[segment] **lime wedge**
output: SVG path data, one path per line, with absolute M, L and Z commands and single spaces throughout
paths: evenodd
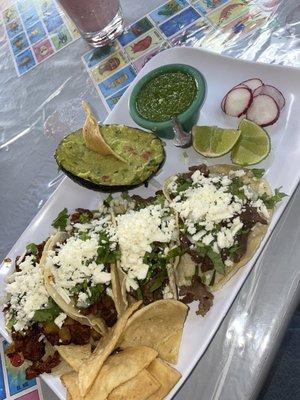
M 241 133 L 239 130 L 231 129 L 225 129 L 214 126 L 194 126 L 192 130 L 193 142 L 193 146 L 196 151 L 202 155 L 206 157 L 218 157 L 223 155 L 229 152 L 237 142 L 239 138 Z
M 265 130 L 255 123 L 244 118 L 239 124 L 239 128 L 241 132 L 241 136 L 237 143 L 232 150 L 231 155 L 232 162 L 236 164 L 246 166 L 258 163 L 268 156 L 271 147 L 270 140 L 269 136 Z

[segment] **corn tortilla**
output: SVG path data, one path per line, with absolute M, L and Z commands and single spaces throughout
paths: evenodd
M 150 373 L 161 385 L 160 389 L 150 396 L 147 400 L 161 400 L 165 398 L 165 397 L 177 383 L 181 377 L 181 374 L 175 369 L 171 367 L 161 360 L 162 359 L 157 358 L 151 363 L 147 369 Z
M 248 244 L 246 252 L 238 263 L 234 263 L 231 267 L 227 267 L 225 275 L 223 275 L 216 273 L 214 284 L 211 288 L 212 291 L 216 291 L 222 288 L 240 268 L 244 266 L 253 256 L 267 232 L 269 226 L 273 211 L 269 209 L 270 217 L 266 226 L 259 223 L 256 224 L 251 231 L 248 238 Z M 231 165 L 223 164 L 213 165 L 208 167 L 210 172 L 228 174 L 230 171 L 243 169 L 246 173 L 241 179 L 248 185 L 257 192 L 261 194 L 265 193 L 271 196 L 272 194 L 272 190 L 268 183 L 265 179 L 254 179 L 254 176 L 250 169 L 243 168 Z M 177 284 L 180 286 L 190 284 L 193 265 L 195 269 L 195 264 L 192 260 L 189 254 L 185 254 L 180 260 L 179 264 L 177 265 L 175 275 Z M 174 176 L 167 179 L 164 184 L 164 193 L 168 201 L 171 201 L 170 195 L 168 190 L 168 186 L 175 178 Z
M 91 356 L 91 344 L 89 343 L 85 345 L 73 345 L 75 344 L 65 345 L 55 346 L 55 348 L 58 352 L 62 359 L 66 361 L 70 366 L 72 369 L 78 372 L 80 365 L 87 359 Z
M 125 312 L 119 319 L 112 329 L 108 333 L 108 334 L 101 339 L 91 357 L 81 364 L 78 374 L 78 379 L 79 389 L 82 396 L 84 396 L 87 394 L 94 382 L 105 361 L 108 357 L 113 351 L 116 347 L 121 335 L 125 328 L 127 322 L 130 316 L 140 307 L 142 302 L 141 301 L 135 303 L 125 311 Z
M 136 376 L 113 390 L 108 397 L 108 400 L 146 400 L 152 395 L 160 389 L 161 385 L 158 380 L 145 369 L 140 372 Z
M 119 344 L 121 348 L 144 345 L 155 349 L 163 360 L 167 361 L 173 364 L 177 363 L 178 356 L 182 335 L 184 323 L 188 312 L 188 307 L 184 304 L 176 300 L 159 300 L 144 307 L 138 311 L 129 319 Z

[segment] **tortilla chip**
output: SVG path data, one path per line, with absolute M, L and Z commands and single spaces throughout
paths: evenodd
M 153 360 L 157 357 L 157 352 L 150 348 L 143 346 L 133 347 L 125 349 L 118 353 L 114 354 L 107 359 L 100 371 L 94 383 L 86 396 L 86 400 L 91 400 L 97 398 L 97 400 L 105 400 L 114 389 L 133 378 L 144 369 L 148 367 Z
M 62 383 L 63 383 L 67 390 L 67 392 L 71 397 L 72 400 L 83 400 L 83 398 L 80 394 L 78 384 L 78 374 L 74 371 L 67 374 L 62 375 L 61 378 Z
M 84 397 L 90 389 L 98 374 L 101 369 L 103 364 L 108 357 L 113 351 L 116 347 L 121 335 L 123 332 L 129 318 L 141 305 L 143 301 L 139 301 L 130 306 L 125 312 L 119 319 L 112 329 L 101 339 L 91 357 L 84 362 L 82 364 L 79 369 L 78 376 L 78 381 L 80 392 Z
M 69 391 L 67 389 L 66 400 L 72 400 L 72 397 Z
M 73 400 L 106 400 L 110 393 L 116 388 L 135 377 L 142 371 L 150 365 L 153 360 L 157 357 L 157 352 L 150 348 L 143 346 L 138 346 L 140 347 L 128 348 L 108 357 L 101 369 L 89 392 L 83 397 L 80 393 L 78 383 L 78 373 L 73 372 L 66 374 L 61 377 L 63 383 L 70 393 Z M 89 375 L 89 371 L 87 369 L 85 374 Z
M 160 389 L 149 397 L 147 400 L 161 400 L 165 398 L 165 397 L 177 383 L 181 377 L 181 374 L 175 369 L 171 367 L 158 358 L 151 363 L 147 369 L 153 376 L 161 385 Z
M 87 115 L 86 120 L 82 129 L 84 141 L 87 148 L 104 156 L 109 155 L 113 156 L 121 161 L 126 162 L 123 158 L 119 155 L 107 144 L 102 136 L 98 123 L 88 103 L 84 101 L 82 103 L 83 108 Z
M 184 304 L 175 300 L 159 300 L 144 307 L 138 311 L 129 319 L 124 333 L 120 341 L 119 346 L 123 348 L 142 345 L 150 347 L 156 350 L 162 359 L 173 364 L 177 363 L 178 356 L 182 335 L 184 323 L 188 312 L 188 307 Z
M 76 345 L 72 344 L 68 345 L 55 346 L 55 348 L 63 359 L 76 371 L 78 372 L 80 366 L 83 362 L 84 361 L 90 357 L 91 353 L 91 343 L 84 345 Z
M 113 390 L 108 397 L 108 400 L 145 400 L 149 398 L 153 394 L 158 391 L 161 385 L 147 370 L 143 370 L 140 372 L 136 376 Z

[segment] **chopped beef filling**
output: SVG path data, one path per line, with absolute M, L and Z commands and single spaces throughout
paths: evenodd
M 250 206 L 250 204 L 246 204 L 244 207 L 244 210 L 239 216 L 243 225 L 243 229 L 241 233 L 236 236 L 236 245 L 237 249 L 232 259 L 236 263 L 240 261 L 245 254 L 247 250 L 248 236 L 249 238 L 250 231 L 255 225 L 256 223 L 267 224 L 267 220 L 260 215 L 256 208 Z M 181 245 L 186 252 L 190 255 L 192 259 L 196 264 L 200 266 L 202 272 L 206 272 L 214 269 L 214 264 L 208 256 L 203 256 L 198 253 L 197 250 L 191 249 L 192 242 L 189 239 L 187 234 L 180 232 L 180 241 Z M 222 249 L 221 254 L 222 260 L 225 261 L 229 256 L 229 249 Z
M 69 326 L 70 333 L 72 338 L 72 343 L 79 345 L 83 345 L 88 343 L 91 335 L 91 328 L 88 326 L 77 323 L 78 324 L 73 324 Z
M 26 378 L 31 379 L 44 372 L 51 372 L 51 369 L 58 365 L 60 361 L 58 353 L 48 357 L 44 361 L 45 351 L 45 343 L 43 339 L 43 334 L 52 345 L 72 344 L 82 345 L 87 344 L 92 336 L 96 341 L 100 338 L 99 334 L 91 329 L 89 326 L 82 325 L 78 322 L 68 317 L 61 329 L 60 329 L 53 323 L 46 323 L 41 326 L 37 324 L 34 325 L 27 330 L 25 335 L 18 332 L 12 332 L 13 343 L 6 349 L 6 355 L 13 361 L 17 356 L 33 362 L 33 365 L 26 370 Z
M 38 325 L 35 325 L 28 330 L 26 336 L 16 332 L 12 332 L 13 344 L 7 348 L 7 354 L 18 353 L 22 353 L 25 359 L 32 361 L 37 361 L 41 359 L 45 354 L 45 346 L 44 342 L 39 340 L 41 333 L 39 329 Z
M 168 283 L 168 279 L 166 278 L 162 283 L 160 280 L 160 275 L 159 273 L 154 276 L 146 283 L 145 284 L 140 286 L 140 288 L 136 291 L 132 289 L 131 288 L 130 295 L 137 300 L 140 300 L 142 296 L 144 305 L 147 305 L 155 301 L 163 299 L 163 290 L 164 286 Z M 160 285 L 157 289 L 153 290 L 159 280 L 160 284 Z
M 38 264 L 39 263 L 42 256 L 43 251 L 46 243 L 46 241 L 43 241 L 43 242 L 37 245 L 38 253 L 36 256 L 36 260 Z
M 70 220 L 71 222 L 75 223 L 80 222 L 80 217 L 83 215 L 85 215 L 89 218 L 87 219 L 91 219 L 93 218 L 93 214 L 90 210 L 82 208 L 77 208 L 73 214 L 71 215 Z
M 247 203 L 244 207 L 244 211 L 239 215 L 242 223 L 244 224 L 244 228 L 249 229 L 251 229 L 256 223 L 260 223 L 264 225 L 268 224 L 267 223 L 267 220 L 262 217 L 259 213 L 256 208 L 252 207 L 248 204 Z
M 190 247 L 192 243 L 186 234 L 180 233 L 180 241 L 182 246 L 186 253 L 188 253 L 191 257 L 195 264 L 200 265 L 201 269 L 202 272 L 206 272 L 210 270 L 213 270 L 214 268 L 213 262 L 211 260 L 208 256 L 204 256 L 204 257 L 197 252 L 198 251 L 190 248 Z
M 35 256 L 37 264 L 38 263 L 39 263 L 42 256 L 42 255 L 46 241 L 44 241 L 41 243 L 36 245 L 38 253 Z M 15 261 L 15 268 L 16 272 L 20 272 L 19 264 L 18 261 L 20 260 L 21 256 L 16 256 Z M 32 253 L 28 252 L 26 254 L 28 255 Z
M 186 304 L 188 304 L 194 301 L 199 301 L 198 309 L 197 314 L 203 316 L 207 313 L 213 304 L 213 298 L 214 298 L 213 294 L 208 291 L 207 286 L 203 284 L 200 277 L 195 275 L 192 280 L 191 286 L 181 286 L 179 294 L 181 296 L 185 296 L 180 300 Z
M 205 164 L 201 164 L 197 166 L 193 166 L 189 167 L 189 171 L 191 171 L 193 173 L 198 170 L 205 176 L 203 177 L 208 177 L 210 172 L 208 166 Z
M 49 342 L 53 345 L 70 344 L 70 343 L 79 344 L 84 344 L 88 343 L 91 335 L 91 330 L 89 326 L 83 325 L 76 321 L 68 318 L 60 330 L 57 325 L 53 323 L 45 323 L 41 329 L 43 334 L 44 334 Z
M 237 236 L 236 240 L 237 248 L 237 249 L 233 257 L 233 262 L 237 263 L 238 262 L 240 261 L 246 252 L 247 251 L 248 241 L 248 237 L 250 233 L 250 231 L 248 231 Z
M 151 196 L 147 198 L 144 198 L 138 195 L 132 195 L 131 198 L 135 203 L 135 208 L 137 209 L 146 207 L 155 203 L 155 201 L 157 198 L 157 196 L 164 196 L 162 190 L 160 190 L 155 193 L 155 196 Z
M 42 360 L 36 361 L 30 366 L 26 369 L 26 379 L 30 380 L 36 377 L 45 372 L 50 373 L 54 367 L 56 367 L 60 362 L 60 357 L 57 351 L 52 355 L 50 355 L 45 359 L 47 360 Z
M 92 314 L 96 315 L 100 315 L 104 320 L 106 322 L 107 326 L 111 327 L 116 323 L 117 319 L 117 313 L 113 299 L 108 295 L 106 293 L 102 293 L 102 294 L 99 299 L 96 303 L 87 308 L 82 308 L 80 312 L 84 315 Z

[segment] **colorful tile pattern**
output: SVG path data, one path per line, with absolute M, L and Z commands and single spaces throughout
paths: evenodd
M 53 0 L 19 0 L 14 4 L 2 11 L 2 14 L 5 25 L 8 40 L 13 57 L 17 73 L 20 76 L 27 72 L 78 38 L 79 34 L 77 30 L 70 20 L 66 17 Z
M 202 46 L 214 49 L 226 45 L 226 40 L 234 40 L 242 36 L 247 35 L 264 24 L 267 17 L 261 10 L 254 10 L 247 0 L 170 0 L 155 9 L 148 14 L 125 29 L 124 33 L 113 43 L 102 48 L 91 50 L 83 55 L 82 59 L 97 89 L 102 101 L 108 110 L 112 109 L 126 89 L 127 85 L 133 80 L 136 73 L 155 55 L 166 48 L 179 45 L 190 46 Z
M 16 400 L 43 400 L 38 380 L 34 379 L 30 380 L 26 380 L 25 375 L 25 371 L 29 364 L 20 357 L 13 356 L 15 357 L 11 359 L 4 353 L 9 344 L 4 340 L 0 338 L 0 400 L 8 399 L 7 400 L 13 399 Z

